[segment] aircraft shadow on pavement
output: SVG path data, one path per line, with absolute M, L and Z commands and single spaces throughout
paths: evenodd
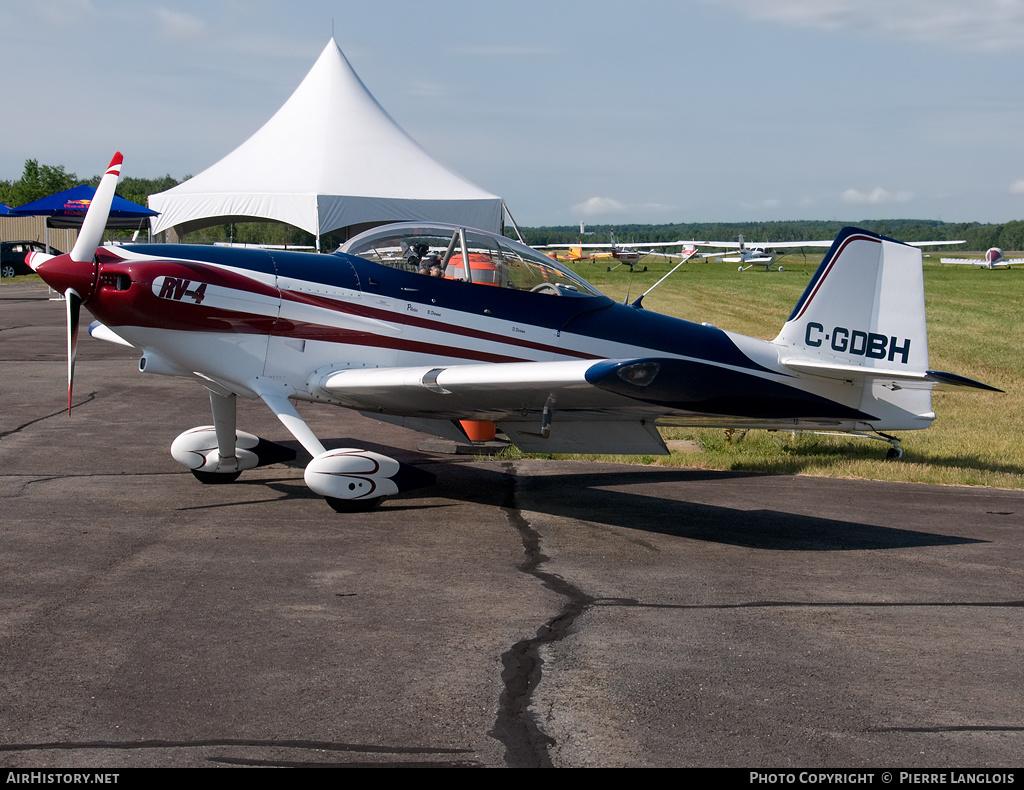
M 716 472 L 701 470 L 639 468 L 632 470 L 581 462 L 581 467 L 593 470 L 569 475 L 530 475 L 512 471 L 514 464 L 499 464 L 491 468 L 476 465 L 472 456 L 437 457 L 418 452 L 360 441 L 361 446 L 415 464 L 438 475 L 438 484 L 425 492 L 450 499 L 521 508 L 555 516 L 634 530 L 759 549 L 798 551 L 840 551 L 962 545 L 987 541 L 875 524 L 806 515 L 767 508 L 750 510 L 686 501 L 687 484 L 701 484 L 701 493 L 706 496 L 707 484 L 723 483 L 722 498 L 731 496 L 727 482 L 749 478 L 770 480 L 772 476 L 743 472 Z M 282 481 L 271 485 L 291 496 L 315 496 L 299 482 L 293 485 Z M 776 501 L 784 495 L 773 490 L 770 481 L 765 483 L 766 502 Z M 655 483 L 663 493 L 665 484 L 671 484 L 679 499 L 653 493 Z M 408 507 L 400 496 L 383 505 L 389 509 Z M 335 439 L 324 442 L 329 447 L 351 446 L 352 440 Z M 289 465 L 304 467 L 303 451 L 295 444 L 300 457 Z M 834 485 L 857 485 L 863 481 L 828 481 Z M 636 486 L 641 493 L 609 489 Z M 892 508 L 876 507 L 874 513 L 892 513 Z M 820 498 L 820 491 L 811 490 L 808 497 Z
M 740 473 L 646 469 L 631 472 L 597 470 L 574 475 L 547 476 L 527 478 L 522 485 L 532 508 L 555 515 L 647 532 L 759 549 L 799 551 L 839 551 L 958 545 L 986 541 L 882 525 L 814 516 L 772 509 L 749 510 L 686 501 L 686 484 L 702 483 L 702 493 L 706 495 L 706 483 L 726 482 L 746 476 Z M 670 498 L 651 493 L 636 493 L 608 488 L 628 486 L 648 487 L 655 484 L 671 483 L 682 499 Z M 777 501 L 783 494 L 771 492 L 769 482 L 765 488 L 767 502 Z M 729 496 L 729 490 L 723 486 L 723 498 Z M 887 509 L 877 509 L 878 513 L 891 512 Z

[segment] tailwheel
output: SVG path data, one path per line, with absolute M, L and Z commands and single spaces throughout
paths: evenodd
M 227 484 L 235 481 L 241 476 L 241 471 L 228 473 L 206 472 L 195 470 L 190 470 L 197 480 L 204 484 Z
M 326 502 L 335 512 L 342 513 L 352 513 L 369 512 L 377 508 L 386 498 L 382 496 L 368 499 L 346 499 L 331 497 L 325 497 Z
M 891 445 L 885 456 L 886 460 L 898 460 L 903 459 L 904 451 L 900 444 L 899 438 L 878 431 L 876 432 L 881 439 L 887 442 Z

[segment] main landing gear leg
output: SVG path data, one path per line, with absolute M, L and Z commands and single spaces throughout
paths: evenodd
M 226 471 L 239 464 L 236 455 L 237 409 L 237 397 L 234 393 L 224 396 L 209 389 L 209 394 L 220 463 Z M 208 472 L 192 470 L 194 476 L 201 482 L 208 484 L 229 483 L 237 480 L 241 473 L 241 468 L 236 471 Z

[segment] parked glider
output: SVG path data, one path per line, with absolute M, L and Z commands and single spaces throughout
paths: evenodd
M 926 428 L 933 419 L 930 390 L 940 384 L 995 389 L 962 377 L 929 370 L 920 250 L 852 227 L 841 231 L 779 335 L 769 342 L 647 311 L 640 302 L 617 304 L 572 272 L 530 248 L 489 232 L 445 225 L 404 223 L 376 228 L 353 238 L 335 255 L 181 245 L 98 246 L 122 161 L 119 153 L 107 169 L 73 251 L 56 257 L 34 252 L 27 261 L 49 285 L 66 295 L 70 410 L 80 306 L 94 314 L 93 335 L 129 344 L 141 352 L 140 371 L 191 378 L 208 389 L 214 424 L 185 431 L 172 443 L 172 455 L 204 482 L 230 482 L 244 470 L 287 458 L 288 449 L 236 429 L 236 397 L 262 400 L 312 457 L 304 475 L 307 485 L 338 510 L 370 509 L 380 498 L 426 484 L 431 476 L 383 455 L 355 448 L 326 449 L 298 413 L 291 400 L 335 404 L 438 435 L 456 435 L 458 420 L 493 421 L 525 451 L 667 454 L 656 424 L 877 432 Z M 404 251 L 424 252 L 438 261 L 425 275 L 404 256 Z
M 977 267 L 990 269 L 1001 268 L 1007 268 L 1013 265 L 1024 264 L 1024 258 L 1005 258 L 1002 249 L 995 247 L 987 249 L 984 259 L 964 258 L 940 258 L 941 262 L 945 264 L 962 264 L 973 265 Z

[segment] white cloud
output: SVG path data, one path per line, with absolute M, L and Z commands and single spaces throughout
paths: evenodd
M 753 19 L 793 26 L 808 27 L 831 31 L 848 30 L 895 38 L 937 43 L 958 48 L 988 51 L 1016 49 L 1024 35 L 1024 5 L 1018 0 L 826 0 L 726 0 L 732 5 L 743 10 Z
M 892 193 L 882 187 L 877 187 L 867 192 L 854 189 L 847 189 L 841 195 L 843 202 L 858 205 L 877 205 L 906 202 L 911 199 L 912 194 L 908 192 Z
M 1009 191 L 1014 194 L 1024 194 L 1024 179 L 1019 179 L 1013 183 L 1010 187 Z
M 595 196 L 573 206 L 572 210 L 579 216 L 585 219 L 613 215 L 615 220 L 624 221 L 631 217 L 636 218 L 642 218 L 634 221 L 652 221 L 671 216 L 678 212 L 679 207 L 661 203 L 624 203 L 618 200 L 607 197 Z
M 164 8 L 157 8 L 155 12 L 160 30 L 166 36 L 173 39 L 191 39 L 205 34 L 207 27 L 203 20 L 193 15 Z
M 605 197 L 592 197 L 582 203 L 573 206 L 573 210 L 586 218 L 616 213 L 620 213 L 626 210 L 626 205 L 614 199 Z

